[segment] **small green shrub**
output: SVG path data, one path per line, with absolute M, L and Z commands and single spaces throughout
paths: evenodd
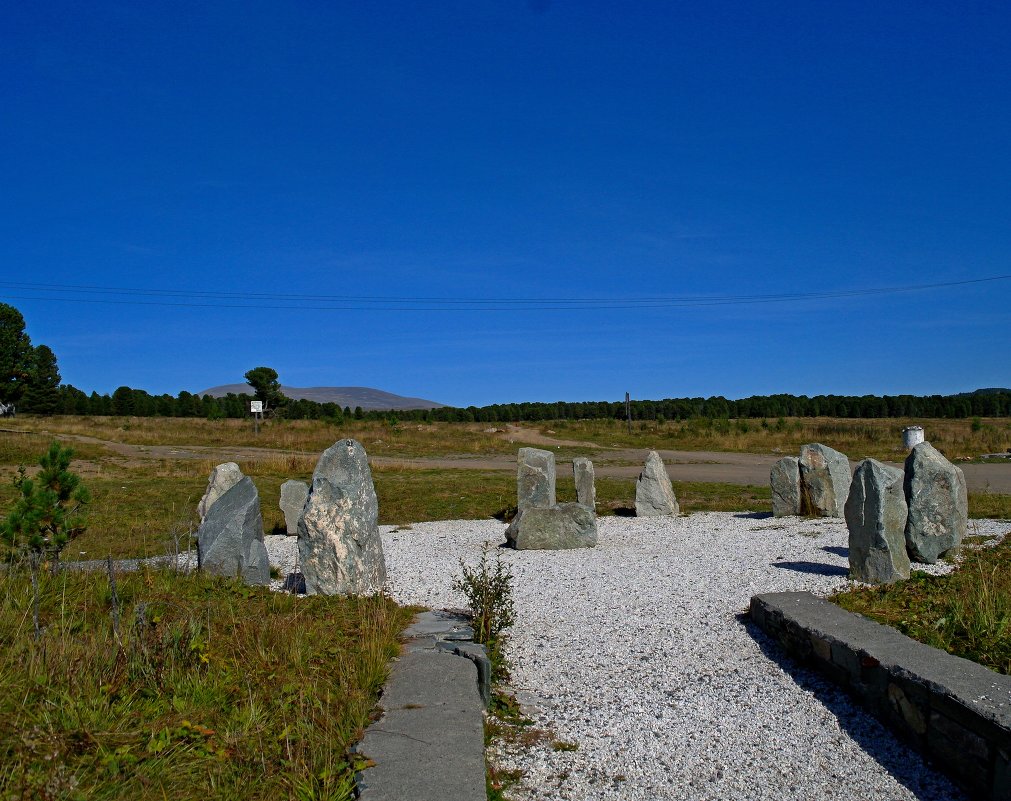
M 56 557 L 69 541 L 84 531 L 85 521 L 80 513 L 83 506 L 90 502 L 90 495 L 78 476 L 68 469 L 74 452 L 54 441 L 39 461 L 40 470 L 35 477 L 29 477 L 24 466 L 20 466 L 13 482 L 19 494 L 8 516 L 0 525 L 0 535 L 13 556 L 29 555 L 33 558 Z
M 464 594 L 469 605 L 475 633 L 475 641 L 487 647 L 495 679 L 502 677 L 508 673 L 508 664 L 503 652 L 504 645 L 507 638 L 505 631 L 515 623 L 515 610 L 512 592 L 512 575 L 509 567 L 497 557 L 493 566 L 486 549 L 476 567 L 472 568 L 461 561 L 462 575 L 453 581 L 453 588 Z

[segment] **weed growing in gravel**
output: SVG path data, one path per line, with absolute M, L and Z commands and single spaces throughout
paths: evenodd
M 453 581 L 454 590 L 463 593 L 468 602 L 475 633 L 475 641 L 486 646 L 492 666 L 493 680 L 498 681 L 508 677 L 508 663 L 503 651 L 507 636 L 506 631 L 515 623 L 515 610 L 512 592 L 512 575 L 509 567 L 497 557 L 493 566 L 486 549 L 476 567 L 472 569 L 461 560 L 462 575 Z

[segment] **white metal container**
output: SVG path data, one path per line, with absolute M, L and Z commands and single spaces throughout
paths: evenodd
M 911 426 L 903 429 L 903 444 L 906 449 L 910 450 L 918 444 L 924 442 L 924 430 L 922 426 Z

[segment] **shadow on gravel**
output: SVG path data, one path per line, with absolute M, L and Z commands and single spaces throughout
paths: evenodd
M 803 573 L 830 576 L 848 576 L 848 569 L 840 566 L 804 561 L 784 561 L 780 562 L 771 563 L 771 566 Z
M 849 558 L 849 548 L 844 546 L 823 546 L 821 550 L 844 558 Z
M 899 740 L 870 714 L 866 712 L 843 690 L 817 673 L 801 666 L 785 654 L 782 649 L 751 621 L 746 611 L 736 616 L 738 620 L 768 659 L 774 663 L 803 690 L 811 695 L 835 716 L 841 730 L 845 731 L 855 742 L 898 782 L 904 786 L 920 801 L 968 801 L 968 797 L 941 773 L 928 766 L 922 756 Z
M 748 513 L 735 513 L 733 517 L 741 519 L 748 519 L 761 520 L 773 517 L 772 512 L 752 512 Z

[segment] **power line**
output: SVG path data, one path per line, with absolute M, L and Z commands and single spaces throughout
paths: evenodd
M 345 311 L 402 311 L 433 312 L 442 311 L 603 310 L 675 308 L 798 302 L 812 300 L 841 299 L 915 292 L 1009 280 L 1010 274 L 964 280 L 848 290 L 750 295 L 679 296 L 671 295 L 613 298 L 586 298 L 560 297 L 528 298 L 369 296 L 235 292 L 19 282 L 0 282 L 0 296 L 10 299 L 122 305 L 230 309 Z M 33 295 L 9 294 L 4 289 Z

